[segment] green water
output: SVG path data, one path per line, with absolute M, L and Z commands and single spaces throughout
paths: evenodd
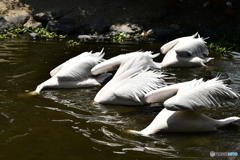
M 29 97 L 22 97 L 24 93 L 35 90 L 36 86 L 50 77 L 49 73 L 53 68 L 67 60 L 85 51 L 100 51 L 104 46 L 106 54 L 104 58 L 109 58 L 116 55 L 138 50 L 150 50 L 155 53 L 159 52 L 161 44 L 155 43 L 134 43 L 122 44 L 100 43 L 88 43 L 82 44 L 80 48 L 69 48 L 65 46 L 65 42 L 59 41 L 51 41 L 20 39 L 0 41 L 0 69 L 1 71 L 0 84 L 0 159 L 6 160 L 11 159 L 26 160 L 30 159 L 39 160 L 56 160 L 102 159 L 106 160 L 121 159 L 146 159 L 157 160 L 165 158 L 175 158 L 180 159 L 184 158 L 195 159 L 211 159 L 209 151 L 222 152 L 232 151 L 236 145 L 240 144 L 240 122 L 225 127 L 216 132 L 208 133 L 178 133 L 160 134 L 150 137 L 137 136 L 124 132 L 125 129 L 133 129 L 140 130 L 146 127 L 159 112 L 161 111 L 162 107 L 157 105 L 151 107 L 147 106 L 140 106 L 134 107 L 107 105 L 92 105 L 93 100 L 100 87 L 96 87 L 83 89 L 60 89 L 44 90 L 41 95 Z M 166 80 L 169 84 L 191 80 L 195 78 L 212 78 L 221 73 L 221 77 L 225 78 L 229 77 L 229 86 L 236 92 L 240 93 L 240 57 L 236 55 L 232 57 L 215 58 L 213 62 L 209 64 L 209 68 L 169 69 L 162 70 L 167 76 Z M 204 111 L 207 115 L 217 119 L 225 118 L 229 116 L 240 116 L 240 100 L 230 101 L 225 103 L 219 108 Z M 154 61 L 162 61 L 162 55 Z

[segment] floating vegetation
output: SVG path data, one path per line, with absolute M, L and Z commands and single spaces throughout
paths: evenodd
M 125 39 L 130 38 L 130 35 L 124 32 L 112 32 L 111 34 L 110 32 L 110 37 L 112 38 L 110 38 L 112 42 L 123 42 Z
M 206 46 L 208 47 L 208 48 L 210 52 L 217 53 L 215 54 L 220 55 L 227 54 L 229 52 L 227 48 L 228 47 L 224 47 L 220 45 L 217 43 L 212 42 Z
M 39 37 L 47 39 L 52 39 L 54 38 L 63 39 L 67 37 L 67 35 L 62 35 L 57 33 L 57 31 L 55 32 L 49 32 L 47 29 L 43 28 L 24 27 L 20 28 L 8 28 L 0 32 L 0 39 L 15 38 L 23 34 L 27 33 L 35 39 Z M 210 52 L 216 54 L 217 56 L 221 56 L 227 54 L 232 51 L 236 51 L 240 52 L 240 37 L 235 35 L 227 35 L 229 36 L 224 36 L 218 40 L 214 41 L 208 43 L 207 46 Z M 129 34 L 125 32 L 111 32 L 105 35 L 101 35 L 97 32 L 94 30 L 90 30 L 92 31 L 88 34 L 90 38 L 84 39 L 84 41 L 94 40 L 99 41 L 110 41 L 114 43 L 125 42 L 123 41 L 130 40 L 139 40 L 146 37 L 146 35 L 142 36 L 142 35 L 138 33 L 136 34 Z M 69 40 L 65 42 L 68 47 L 73 47 L 81 45 L 81 42 L 73 40 Z
M 75 47 L 80 45 L 81 43 L 82 42 L 78 42 L 73 40 L 68 40 L 66 43 L 67 46 L 70 47 Z
M 224 36 L 218 40 L 213 42 L 210 42 L 207 46 L 209 50 L 209 51 L 221 56 L 222 55 L 227 54 L 232 51 L 238 51 L 239 53 L 240 49 L 240 37 L 235 35 L 233 36 Z
M 93 29 L 92 29 L 89 34 L 90 35 L 94 36 L 98 36 L 100 34 L 98 32 Z
M 67 37 L 67 35 L 59 35 L 55 32 L 50 32 L 48 31 L 44 28 L 36 28 L 28 27 L 25 27 L 21 28 L 8 28 L 0 32 L 0 39 L 15 38 L 22 34 L 27 33 L 35 33 L 35 37 L 36 35 L 42 38 L 50 39 L 54 38 L 58 38 L 62 39 Z

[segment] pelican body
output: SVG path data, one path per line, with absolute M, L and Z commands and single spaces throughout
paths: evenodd
M 216 131 L 217 129 L 240 119 L 239 117 L 231 117 L 219 120 L 214 119 L 207 116 L 201 113 L 199 109 L 204 108 L 209 108 L 215 105 L 220 105 L 220 102 L 234 99 L 239 98 L 239 95 L 233 92 L 231 89 L 224 85 L 222 81 L 217 78 L 215 78 L 205 82 L 201 79 L 182 83 L 177 85 L 164 87 L 148 93 L 145 98 L 147 102 L 151 103 L 164 101 L 163 105 L 165 107 L 154 119 L 146 128 L 140 131 L 130 130 L 130 132 L 139 134 L 147 136 L 159 132 L 199 132 Z M 169 94 L 163 98 L 161 96 L 164 92 Z
M 43 88 L 79 88 L 86 87 L 99 86 L 105 79 L 111 75 L 112 74 L 108 73 L 103 74 L 96 78 L 91 77 L 91 69 L 101 61 L 103 61 L 102 57 L 104 56 L 103 50 L 100 52 L 93 53 L 91 52 L 85 52 L 77 56 L 72 58 L 60 65 L 55 68 L 50 72 L 51 78 L 38 85 L 35 91 L 35 92 L 39 94 Z
M 149 65 L 151 58 L 147 57 L 143 54 L 133 54 L 126 62 L 122 62 L 116 73 L 112 79 L 98 92 L 94 99 L 95 102 L 100 103 L 107 104 L 130 105 L 140 105 L 147 104 L 144 98 L 146 93 L 151 91 L 157 88 L 165 86 L 165 81 L 161 78 L 165 75 L 163 75 L 159 72 L 149 71 L 150 65 Z
M 194 67 L 205 66 L 205 62 L 206 63 L 213 59 L 213 58 L 204 57 L 204 55 L 208 55 L 209 53 L 207 48 L 205 44 L 206 43 L 203 38 L 200 38 L 197 32 L 195 35 L 191 36 L 184 37 L 178 38 L 167 43 L 163 45 L 160 49 L 160 50 L 162 54 L 166 54 L 163 59 L 161 63 L 162 67 Z M 198 36 L 197 38 L 194 37 Z

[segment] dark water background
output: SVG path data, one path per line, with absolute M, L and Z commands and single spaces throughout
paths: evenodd
M 47 41 L 43 40 L 13 39 L 11 40 L 0 41 L 0 71 L 1 69 L 0 85 L 0 159 L 12 159 L 25 160 L 32 159 L 36 160 L 47 159 L 68 160 L 91 159 L 102 159 L 106 160 L 121 159 L 145 159 L 158 160 L 164 158 L 170 158 L 211 159 L 210 155 L 210 151 L 221 152 L 233 151 L 235 147 L 240 145 L 240 122 L 225 127 L 216 132 L 206 133 L 177 133 L 159 134 L 150 137 L 146 137 L 134 135 L 124 132 L 125 129 L 133 129 L 140 130 L 146 127 L 152 120 L 162 109 L 162 105 L 130 107 L 128 106 L 104 105 L 92 105 L 93 100 L 100 87 L 96 87 L 84 89 L 66 89 L 44 90 L 41 95 L 29 97 L 23 97 L 22 94 L 34 90 L 36 86 L 50 77 L 49 73 L 53 68 L 67 60 L 85 51 L 91 51 L 95 52 L 100 51 L 104 46 L 106 54 L 104 58 L 109 58 L 120 54 L 138 50 L 150 50 L 158 54 L 161 43 L 128 43 L 122 44 L 100 43 L 88 43 L 82 44 L 80 48 L 70 48 L 66 47 L 65 42 L 56 40 Z M 240 55 L 218 57 L 211 54 L 216 58 L 213 62 L 208 64 L 209 68 L 190 68 L 164 69 L 163 72 L 167 75 L 166 80 L 169 84 L 173 83 L 182 82 L 196 78 L 203 78 L 208 79 L 220 74 L 222 78 L 230 78 L 227 82 L 235 92 L 240 93 Z M 225 118 L 231 116 L 240 116 L 240 105 L 239 100 L 223 103 L 221 107 L 203 111 L 205 114 L 217 119 Z M 155 61 L 161 61 L 163 56 L 159 56 Z

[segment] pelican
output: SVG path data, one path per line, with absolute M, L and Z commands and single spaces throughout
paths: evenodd
M 105 73 L 96 78 L 91 77 L 91 69 L 101 61 L 103 61 L 102 57 L 104 56 L 103 50 L 102 48 L 101 52 L 91 53 L 93 52 L 84 52 L 77 56 L 72 58 L 65 62 L 55 68 L 50 72 L 51 78 L 38 85 L 35 91 L 34 90 L 35 95 L 40 93 L 42 89 L 47 88 L 79 88 L 86 87 L 99 86 L 105 79 L 111 75 L 110 73 Z
M 146 93 L 158 88 L 165 86 L 165 82 L 162 78 L 164 75 L 161 74 L 161 72 L 151 71 L 149 70 L 151 62 L 151 57 L 146 56 L 143 54 L 134 54 L 125 62 L 120 64 L 119 68 L 112 79 L 98 92 L 94 99 L 95 103 L 111 104 L 126 105 L 142 105 L 147 104 L 144 98 Z
M 110 71 L 117 70 L 119 66 L 123 63 L 124 63 L 130 58 L 135 55 L 139 55 L 140 56 L 145 55 L 142 57 L 147 57 L 148 61 L 151 69 L 157 68 L 159 69 L 163 67 L 186 67 L 205 66 L 205 62 L 206 63 L 213 59 L 214 58 L 206 57 L 202 56 L 204 55 L 208 55 L 209 53 L 207 47 L 206 47 L 204 39 L 199 37 L 198 33 L 195 34 L 191 36 L 183 37 L 182 37 L 169 42 L 163 45 L 160 49 L 161 53 L 165 54 L 164 58 L 161 63 L 159 62 L 154 62 L 153 59 L 154 58 L 160 55 L 160 53 L 152 54 L 152 52 L 150 51 L 138 51 L 119 55 L 111 58 L 93 67 L 91 71 L 93 75 L 95 75 L 106 72 Z M 198 35 L 197 39 L 195 37 Z
M 201 39 L 198 33 L 194 34 L 195 35 L 184 37 L 178 38 L 167 43 L 163 45 L 160 49 L 160 50 L 162 54 L 166 54 L 163 59 L 161 63 L 162 67 L 190 67 L 205 66 L 205 62 L 206 63 L 212 60 L 213 58 L 208 57 L 204 57 L 204 55 L 208 55 L 209 53 L 207 48 L 205 44 L 206 43 L 202 37 Z M 197 37 L 197 38 L 194 37 L 198 36 Z
M 233 92 L 230 88 L 223 84 L 223 81 L 217 77 L 207 81 L 203 81 L 203 79 L 195 80 L 190 81 L 171 86 L 163 87 L 151 92 L 147 93 L 145 97 L 146 102 L 152 103 L 156 102 L 160 102 L 164 101 L 163 105 L 165 107 L 154 119 L 146 128 L 140 131 L 128 130 L 129 132 L 134 133 L 140 134 L 146 136 L 154 134 L 158 132 L 200 132 L 215 131 L 219 128 L 240 119 L 239 117 L 231 117 L 219 120 L 214 119 L 207 116 L 200 112 L 200 108 L 209 108 L 213 106 L 220 105 L 221 102 L 234 99 L 239 98 L 238 94 Z M 167 96 L 164 96 L 164 93 L 167 93 Z

